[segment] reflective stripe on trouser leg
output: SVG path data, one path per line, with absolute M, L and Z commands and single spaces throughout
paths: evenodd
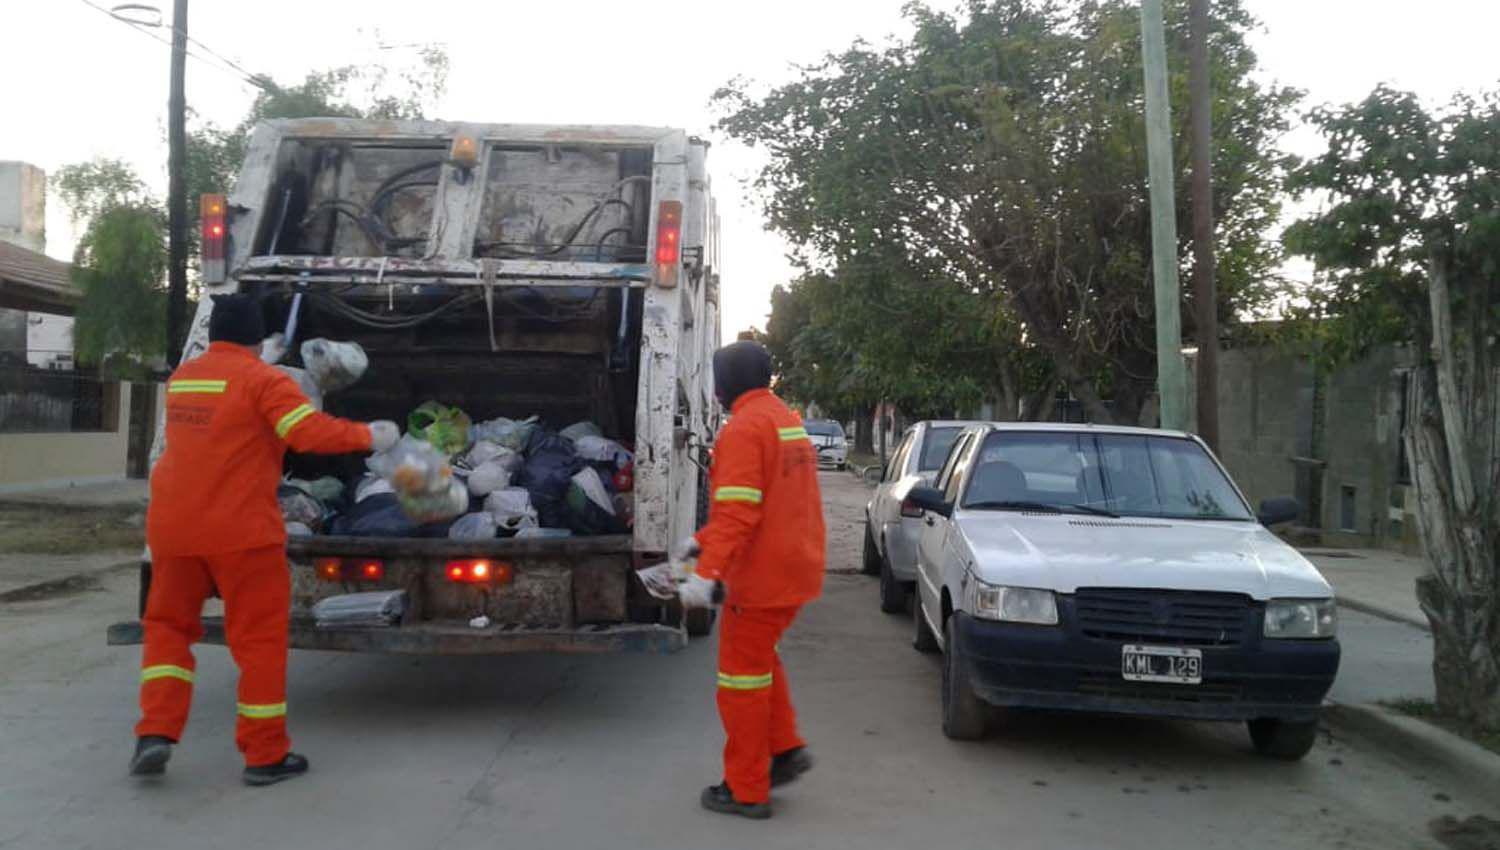
M 208 558 L 217 585 L 224 599 L 226 641 L 240 671 L 236 725 L 236 742 L 248 766 L 261 766 L 279 763 L 291 747 L 286 730 L 286 669 L 291 585 L 283 547 L 274 546 Z
M 777 679 L 783 676 L 776 659 L 775 643 L 795 616 L 797 608 L 749 609 L 730 605 L 721 611 L 720 628 L 718 705 L 726 733 L 724 753 L 724 775 L 736 799 L 745 803 L 764 802 L 769 799 L 769 773 L 773 742 L 784 742 L 788 737 L 797 740 L 794 725 L 788 730 L 786 724 L 795 722 L 789 703 L 777 705 L 788 696 L 784 685 L 778 686 Z
M 140 677 L 140 696 L 141 718 L 135 728 L 136 736 L 160 736 L 179 741 L 190 712 L 195 666 L 191 645 L 202 637 L 201 610 L 213 587 L 206 566 L 202 559 L 157 557 L 152 566 L 152 577 L 143 621 L 144 639 Z

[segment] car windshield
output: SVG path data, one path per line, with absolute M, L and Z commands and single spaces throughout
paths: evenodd
M 1176 437 L 1140 435 L 998 431 L 989 434 L 980 450 L 963 499 L 964 508 L 1019 509 L 1026 504 L 1109 512 L 1123 516 L 1184 519 L 1252 521 L 1252 513 L 1215 462 L 1195 441 Z
M 842 428 L 837 422 L 827 421 L 809 421 L 804 423 L 804 426 L 809 435 L 842 438 L 845 436 Z
M 937 471 L 943 464 L 951 448 L 956 441 L 962 429 L 958 427 L 935 427 L 928 430 L 923 443 L 919 459 L 918 472 Z

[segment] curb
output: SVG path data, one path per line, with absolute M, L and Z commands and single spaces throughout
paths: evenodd
M 1404 716 L 1372 704 L 1348 704 L 1332 703 L 1325 706 L 1323 717 L 1330 726 L 1366 739 L 1404 759 L 1446 772 L 1455 780 L 1472 787 L 1500 787 L 1500 755 L 1437 726 L 1418 719 Z
M 102 577 L 112 573 L 139 568 L 140 560 L 116 562 L 93 569 L 12 586 L 0 584 L 0 604 L 14 604 L 41 601 L 59 596 L 65 596 L 89 589 Z
M 1336 595 L 1335 599 L 1339 607 L 1345 607 L 1388 620 L 1405 624 L 1422 630 L 1431 633 L 1431 624 L 1423 618 L 1418 618 L 1385 606 Z

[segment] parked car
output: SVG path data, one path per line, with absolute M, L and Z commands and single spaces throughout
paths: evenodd
M 847 466 L 847 441 L 844 429 L 836 420 L 809 420 L 804 422 L 804 427 L 817 451 L 819 468 L 834 468 L 843 471 Z
M 916 581 L 916 547 L 922 526 L 921 511 L 909 505 L 903 510 L 903 502 L 910 489 L 917 484 L 930 485 L 963 428 L 976 423 L 964 421 L 921 421 L 908 428 L 897 445 L 867 506 L 863 564 L 864 573 L 880 576 L 880 608 L 887 613 L 905 612 Z
M 1267 499 L 1258 516 L 1202 442 L 1182 433 L 1134 428 L 1009 423 L 965 428 L 931 487 L 914 487 L 906 499 L 925 514 L 919 543 L 915 647 L 943 653 L 942 727 L 951 739 L 979 738 L 991 720 L 990 706 L 1096 711 L 1211 720 L 1246 721 L 1255 749 L 1284 760 L 1302 758 L 1314 744 L 1320 703 L 1334 680 L 1340 659 L 1334 591 L 1310 563 L 1266 528 L 1296 518 L 1293 499 Z

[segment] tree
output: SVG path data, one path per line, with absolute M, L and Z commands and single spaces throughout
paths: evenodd
M 757 179 L 771 224 L 801 249 L 804 260 L 845 266 L 896 247 L 904 252 L 912 287 L 952 280 L 1003 315 L 993 325 L 1002 363 L 1019 351 L 1036 350 L 1096 420 L 1134 422 L 1146 417 L 1155 371 L 1138 10 L 1126 0 L 1089 0 L 1066 10 L 1053 0 L 970 0 L 961 16 L 940 14 L 918 4 L 907 7 L 916 34 L 881 50 L 862 43 L 804 70 L 798 80 L 757 97 L 739 80 L 716 95 L 726 114 L 719 126 L 737 139 L 764 146 L 772 157 Z M 1278 249 L 1264 237 L 1277 215 L 1280 171 L 1276 144 L 1297 93 L 1256 82 L 1257 59 L 1243 39 L 1253 22 L 1236 0 L 1217 2 L 1213 29 L 1215 232 L 1221 264 L 1218 286 L 1223 319 L 1264 302 Z M 1173 0 L 1168 5 L 1173 91 L 1186 96 L 1187 0 Z M 1187 112 L 1178 111 L 1179 148 L 1186 152 Z M 1179 215 L 1189 208 L 1187 181 L 1179 177 Z M 1113 407 L 1106 406 L 1099 388 L 1108 387 Z
M 1497 452 L 1497 339 L 1500 335 L 1500 94 L 1457 98 L 1441 116 L 1429 114 L 1414 95 L 1381 87 L 1359 104 L 1314 110 L 1308 118 L 1328 138 L 1328 151 L 1297 168 L 1292 186 L 1328 197 L 1326 210 L 1296 223 L 1287 233 L 1288 248 L 1315 261 L 1322 304 L 1330 313 L 1326 334 L 1351 355 L 1379 341 L 1410 340 L 1420 358 L 1411 383 L 1415 416 L 1403 436 L 1411 463 L 1422 537 L 1433 571 L 1417 580 L 1417 597 L 1433 628 L 1436 695 L 1440 711 L 1485 732 L 1500 732 L 1500 456 Z
M 118 377 L 143 377 L 165 350 L 165 314 L 166 294 L 163 281 L 166 268 L 165 231 L 161 209 L 143 204 L 121 203 L 99 209 L 77 248 L 71 277 L 83 293 L 75 318 L 74 337 L 75 356 L 81 364 L 101 366 L 104 373 Z

